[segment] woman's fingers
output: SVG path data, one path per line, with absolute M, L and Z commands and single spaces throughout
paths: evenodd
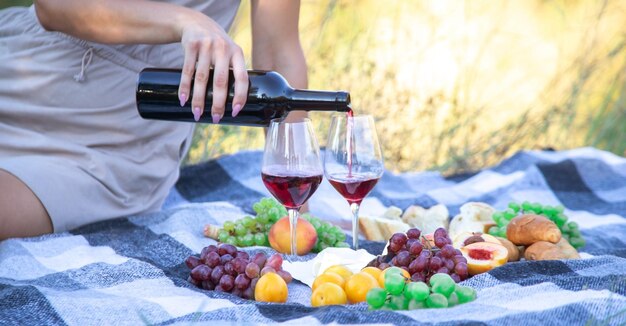
M 244 105 L 247 99 L 248 79 L 243 52 L 216 23 L 207 18 L 207 21 L 190 21 L 188 27 L 184 29 L 181 41 L 185 54 L 179 89 L 180 106 L 184 106 L 187 101 L 191 100 L 191 106 L 195 121 L 199 121 L 206 108 L 205 107 L 207 92 L 210 96 L 212 122 L 219 123 L 224 114 L 229 95 L 230 64 L 233 68 L 234 78 L 233 110 L 232 117 L 236 116 Z M 212 88 L 212 91 L 208 92 L 207 87 Z
M 211 43 L 203 43 L 200 47 L 194 81 L 194 85 L 192 101 L 192 111 L 195 121 L 199 121 L 200 118 L 204 110 L 205 99 L 207 83 L 208 82 L 211 62 Z
M 233 74 L 235 79 L 234 86 L 234 95 L 232 103 L 232 117 L 236 117 L 245 104 L 247 99 L 248 87 L 249 87 L 248 76 L 245 64 L 245 61 L 243 53 L 237 45 L 232 56 L 231 61 L 233 69 Z
M 200 44 L 199 42 L 190 42 L 184 46 L 184 62 L 182 70 L 181 79 L 178 94 L 180 102 L 181 107 L 184 106 L 190 97 L 191 81 L 194 75 Z
M 211 111 L 213 123 L 219 123 L 224 114 L 225 108 L 225 104 L 227 99 L 228 93 L 229 66 L 230 58 L 228 54 L 230 51 L 228 43 L 224 40 L 219 40 L 214 47 L 214 62 L 215 62 L 213 74 L 213 94 Z

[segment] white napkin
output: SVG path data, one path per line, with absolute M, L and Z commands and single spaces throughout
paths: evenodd
M 329 267 L 335 265 L 343 265 L 354 273 L 357 273 L 376 257 L 365 250 L 361 249 L 356 251 L 349 248 L 327 248 L 320 252 L 314 259 L 303 262 L 288 262 L 286 259 L 283 263 L 283 269 L 289 272 L 294 278 L 311 287 L 316 277 Z

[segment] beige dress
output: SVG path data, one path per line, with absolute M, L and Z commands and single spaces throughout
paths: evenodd
M 111 46 L 87 42 L 61 33 L 45 31 L 38 22 L 34 8 L 15 7 L 0 11 L 0 168 L 11 173 L 28 185 L 41 201 L 50 215 L 55 232 L 64 231 L 90 223 L 159 209 L 178 176 L 179 164 L 189 145 L 194 124 L 142 120 L 137 112 L 135 98 L 135 90 L 138 73 L 143 67 L 182 67 L 182 50 L 180 44 L 154 46 L 144 45 L 123 45 Z M 210 16 L 228 31 L 239 6 L 239 0 L 170 0 L 175 3 L 199 10 Z

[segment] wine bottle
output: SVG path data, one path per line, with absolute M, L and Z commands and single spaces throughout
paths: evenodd
M 219 124 L 250 126 L 269 126 L 271 119 L 285 117 L 289 111 L 295 110 L 312 111 L 339 111 L 346 112 L 350 111 L 350 96 L 348 92 L 338 91 L 322 91 L 295 89 L 277 72 L 252 70 L 248 70 L 249 84 L 247 100 L 245 105 L 236 117 L 232 117 L 232 101 L 234 94 L 234 78 L 231 69 L 228 86 L 228 94 L 225 106 L 225 112 Z M 190 122 L 195 122 L 191 107 L 191 99 L 181 108 L 178 96 L 178 90 L 182 71 L 174 69 L 146 68 L 139 75 L 136 92 L 136 100 L 139 113 L 142 118 L 149 119 Z M 205 102 L 205 111 L 198 122 L 213 123 L 210 111 L 212 104 L 212 86 L 213 70 L 210 71 Z

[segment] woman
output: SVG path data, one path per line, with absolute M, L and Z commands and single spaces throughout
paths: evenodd
M 170 0 L 166 1 L 116 0 L 37 0 L 32 8 L 11 8 L 0 12 L 0 239 L 31 236 L 68 230 L 85 224 L 159 209 L 178 176 L 179 165 L 189 146 L 193 129 L 193 124 L 141 120 L 136 111 L 134 92 L 138 72 L 146 66 L 183 68 L 179 97 L 182 105 L 191 99 L 193 115 L 211 114 L 214 122 L 218 123 L 224 112 L 228 69 L 232 67 L 235 77 L 234 115 L 245 103 L 248 82 L 243 53 L 226 33 L 236 14 L 239 0 Z M 252 68 L 279 71 L 295 88 L 307 87 L 306 66 L 298 35 L 299 0 L 251 0 L 252 41 Z M 213 107 L 204 109 L 204 96 L 210 67 L 215 68 Z M 189 93 L 193 77 L 194 93 Z

